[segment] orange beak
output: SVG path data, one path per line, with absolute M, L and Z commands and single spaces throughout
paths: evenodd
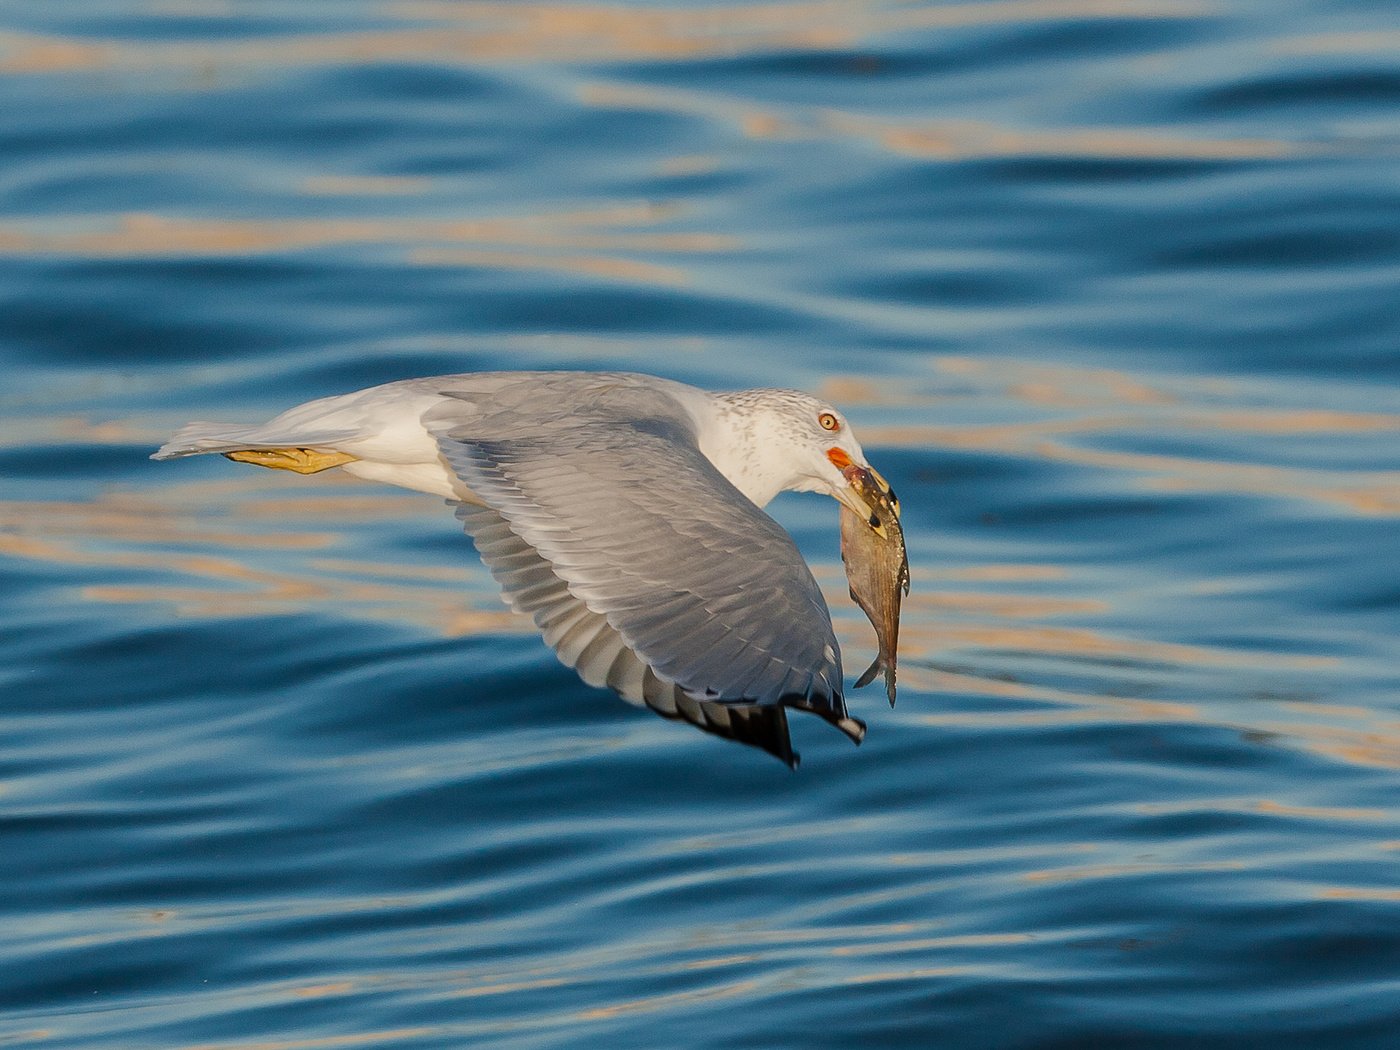
M 886 496 L 897 518 L 899 514 L 898 501 L 887 481 L 873 467 L 862 467 L 856 464 L 845 451 L 837 447 L 830 447 L 826 453 L 827 459 L 843 473 L 848 489 L 838 493 L 836 499 L 867 520 L 872 517 L 872 508 L 875 502 L 883 502 Z M 871 526 L 880 536 L 886 535 L 883 526 Z
M 857 465 L 846 452 L 838 447 L 830 447 L 826 453 L 828 459 L 842 474 L 846 482 L 846 487 L 837 491 L 836 496 L 837 500 L 863 519 L 869 520 L 873 512 L 868 501 L 862 495 L 867 475 L 866 469 Z

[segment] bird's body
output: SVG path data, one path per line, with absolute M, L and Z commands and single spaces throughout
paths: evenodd
M 590 685 L 611 687 L 626 699 L 721 735 L 764 748 L 795 765 L 787 730 L 785 708 L 811 710 L 859 741 L 865 726 L 845 713 L 839 652 L 823 595 L 790 538 L 761 508 L 781 490 L 827 491 L 857 512 L 864 506 L 848 483 L 851 471 L 869 471 L 863 452 L 836 409 L 807 394 L 782 389 L 712 393 L 666 379 L 630 373 L 494 372 L 406 380 L 298 405 L 260 426 L 191 422 L 153 456 L 159 460 L 215 451 L 239 460 L 306 473 L 337 468 L 359 477 L 438 495 L 451 501 L 511 606 L 532 616 L 548 645 Z

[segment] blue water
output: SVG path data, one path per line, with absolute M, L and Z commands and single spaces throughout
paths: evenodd
M 975 0 L 959 3 L 542 3 L 9 0 L 0 15 L 0 1045 L 72 1048 L 606 1047 L 763 1048 L 1390 1047 L 1400 1036 L 1400 19 L 1391 0 Z M 902 499 L 913 573 L 896 710 L 877 684 L 848 697 L 871 731 L 859 750 L 814 719 L 793 719 L 802 769 L 654 717 L 582 685 L 503 607 L 457 524 L 439 501 L 326 474 L 307 479 L 211 459 L 150 463 L 148 453 L 187 419 L 257 420 L 301 400 L 408 376 L 505 367 L 637 368 L 716 388 L 795 385 L 837 401 Z M 826 587 L 851 672 L 873 654 L 871 630 L 845 595 L 833 502 L 787 495 L 772 505 Z

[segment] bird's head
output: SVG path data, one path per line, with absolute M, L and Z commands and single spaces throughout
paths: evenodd
M 820 492 L 829 495 L 867 521 L 876 532 L 884 536 L 883 515 L 898 514 L 898 503 L 888 483 L 869 463 L 844 414 L 834 406 L 809 394 L 788 390 L 755 390 L 727 396 L 743 406 L 746 454 L 743 480 L 735 482 L 761 506 L 777 492 L 787 490 Z

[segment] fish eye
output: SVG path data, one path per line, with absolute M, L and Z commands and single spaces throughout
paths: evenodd
M 837 417 L 833 414 L 829 412 L 823 412 L 818 417 L 818 421 L 822 428 L 828 431 L 835 431 L 839 429 L 840 423 Z

